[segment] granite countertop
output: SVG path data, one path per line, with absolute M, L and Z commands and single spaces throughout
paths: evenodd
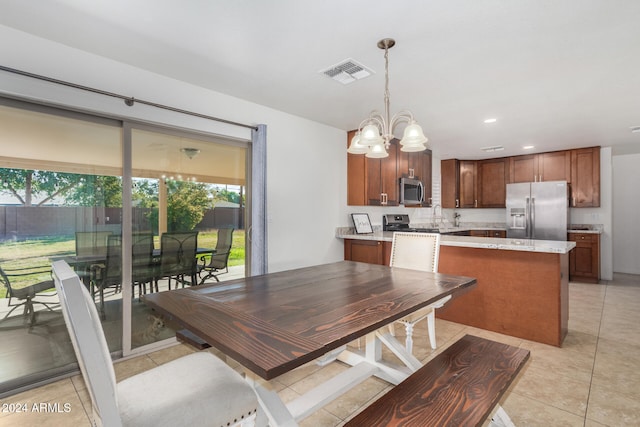
M 504 250 L 511 250 L 535 252 L 554 253 L 566 254 L 576 246 L 576 242 L 503 238 L 476 237 L 466 236 L 459 236 L 442 234 L 441 239 L 441 245 L 451 246 Z M 343 239 L 374 240 L 377 241 L 392 241 L 393 237 L 393 232 L 382 231 L 380 226 L 373 226 L 374 232 L 367 234 L 357 234 L 351 227 L 340 227 L 336 229 L 336 237 Z M 471 230 L 472 228 L 458 227 L 440 228 L 441 233 Z
M 568 232 L 573 233 L 601 234 L 603 233 L 603 224 L 571 224 L 569 227 Z

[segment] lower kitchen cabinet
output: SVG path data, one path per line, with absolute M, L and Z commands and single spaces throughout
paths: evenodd
M 389 265 L 391 250 L 391 242 L 374 240 L 344 239 L 344 259 L 350 261 L 364 262 L 367 263 L 383 265 Z
M 569 253 L 569 275 L 571 281 L 577 281 L 593 283 L 598 283 L 600 278 L 600 235 L 591 233 L 568 233 L 568 240 L 576 242 L 576 247 Z

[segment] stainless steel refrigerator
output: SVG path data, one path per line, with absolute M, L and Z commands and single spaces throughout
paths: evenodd
M 550 181 L 548 182 L 539 182 L 507 184 L 506 190 L 506 212 L 507 238 L 516 238 L 567 241 L 567 229 L 569 222 L 569 189 L 567 181 Z

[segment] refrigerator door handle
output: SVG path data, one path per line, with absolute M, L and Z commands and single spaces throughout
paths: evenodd
M 531 228 L 530 219 L 530 200 L 528 197 L 524 200 L 526 201 L 525 214 L 525 238 L 530 238 L 530 232 Z
M 535 233 L 535 198 L 533 197 L 531 198 L 530 207 L 531 228 L 531 239 L 535 239 L 536 238 Z

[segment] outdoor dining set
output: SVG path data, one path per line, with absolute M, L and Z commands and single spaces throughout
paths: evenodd
M 151 292 L 159 292 L 159 283 L 165 284 L 170 291 L 173 282 L 175 288 L 180 287 L 198 285 L 210 280 L 219 281 L 218 275 L 228 271 L 228 263 L 234 230 L 230 228 L 218 229 L 216 248 L 206 248 L 198 247 L 198 231 L 168 232 L 160 234 L 160 248 L 155 247 L 153 232 L 133 232 L 131 238 L 131 281 L 134 288 L 133 295 L 137 286 L 139 296 Z M 56 258 L 66 261 L 76 272 L 83 282 L 89 289 L 92 296 L 99 299 L 99 310 L 104 313 L 105 290 L 111 288 L 116 292 L 121 291 L 123 272 L 123 240 L 122 235 L 107 231 L 80 231 L 75 233 L 75 254 Z M 3 318 L 6 318 L 19 307 L 24 307 L 24 317 L 29 319 L 30 326 L 35 322 L 35 313 L 34 304 L 41 304 L 50 309 L 46 300 L 41 298 L 55 294 L 49 291 L 55 287 L 49 276 L 43 281 L 43 269 L 50 271 L 50 266 L 34 269 L 26 268 L 15 271 L 3 270 L 0 265 L 0 284 L 6 287 L 10 310 Z M 30 275 L 32 283 L 20 286 L 12 285 L 12 281 L 24 281 Z

